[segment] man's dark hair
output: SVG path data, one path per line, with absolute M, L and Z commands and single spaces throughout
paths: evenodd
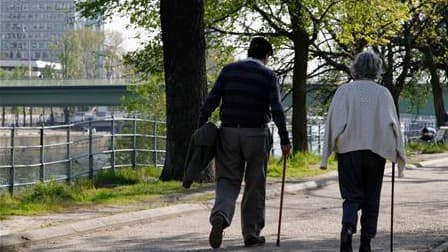
M 263 59 L 267 57 L 265 56 L 272 56 L 273 54 L 273 50 L 272 46 L 265 38 L 261 37 L 253 37 L 251 41 L 249 46 L 248 53 L 248 57 L 250 57 L 258 59 Z

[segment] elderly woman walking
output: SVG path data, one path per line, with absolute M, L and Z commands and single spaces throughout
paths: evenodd
M 339 87 L 334 96 L 328 112 L 325 131 L 324 146 L 322 157 L 321 169 L 326 169 L 329 156 L 334 150 L 338 161 L 338 171 L 340 192 L 343 199 L 343 209 L 340 251 L 352 251 L 352 235 L 356 232 L 358 213 L 361 209 L 361 241 L 359 251 L 371 251 L 370 240 L 376 236 L 381 189 L 386 159 L 398 164 L 399 176 L 402 176 L 405 163 L 405 158 L 400 129 L 399 121 L 393 99 L 388 89 L 375 82 L 380 76 L 382 71 L 382 61 L 373 51 L 369 50 L 360 53 L 356 56 L 351 68 L 353 81 Z

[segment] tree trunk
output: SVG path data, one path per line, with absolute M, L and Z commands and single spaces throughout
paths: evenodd
M 23 124 L 24 128 L 26 125 L 26 108 L 24 107 L 22 107 L 23 122 Z
M 437 67 L 434 61 L 434 56 L 431 47 L 424 47 L 420 49 L 424 56 L 425 67 L 429 70 L 431 77 L 430 81 L 433 95 L 434 107 L 436 119 L 436 123 L 437 127 L 443 126 L 445 123 L 445 111 L 444 106 L 442 89 L 439 77 L 437 71 Z
M 436 119 L 437 128 L 438 127 L 445 125 L 445 113 L 443 97 L 443 93 L 440 81 L 435 63 L 433 59 L 433 55 L 431 51 L 431 49 L 427 49 L 425 55 L 426 60 L 429 71 L 430 71 L 431 77 L 430 81 L 432 89 Z
M 2 106 L 2 127 L 6 126 L 5 125 L 5 106 Z
M 31 128 L 33 124 L 33 107 L 29 107 L 29 124 Z
M 397 113 L 398 116 L 399 114 L 399 105 L 398 100 L 400 95 L 394 83 L 394 76 L 393 78 L 395 60 L 393 56 L 393 49 L 391 44 L 389 44 L 383 49 L 387 52 L 386 53 L 385 57 L 381 60 L 383 60 L 383 68 L 385 72 L 383 73 L 382 78 L 382 85 L 386 87 L 392 95 Z
M 204 13 L 204 4 L 203 0 L 161 0 L 160 5 L 160 10 L 162 33 L 162 37 L 164 56 L 164 64 L 167 104 L 167 138 L 165 164 L 161 176 L 161 180 L 182 180 L 184 169 L 184 165 L 189 139 L 192 134 L 197 127 L 200 108 L 205 99 L 207 91 L 205 60 L 205 48 L 204 25 L 203 17 Z
M 292 143 L 293 147 L 293 152 L 304 151 L 308 151 L 307 134 L 307 121 L 306 98 L 306 93 L 307 67 L 309 48 L 306 39 L 301 35 L 297 35 L 294 42 L 295 54 L 294 58 L 293 81 L 293 99 L 292 103 L 293 107 L 292 118 L 292 133 L 293 139 Z

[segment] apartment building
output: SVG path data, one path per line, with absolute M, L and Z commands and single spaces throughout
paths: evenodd
M 51 48 L 51 44 L 55 41 L 65 32 L 74 28 L 75 24 L 75 9 L 73 0 L 0 0 L 0 60 L 28 60 L 57 61 L 57 54 Z

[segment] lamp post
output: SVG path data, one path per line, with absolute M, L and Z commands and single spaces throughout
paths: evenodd
M 28 39 L 28 74 L 29 80 L 30 80 L 32 76 L 31 60 L 31 56 L 30 39 L 29 34 L 26 30 L 24 26 L 22 26 L 22 30 L 24 34 Z

